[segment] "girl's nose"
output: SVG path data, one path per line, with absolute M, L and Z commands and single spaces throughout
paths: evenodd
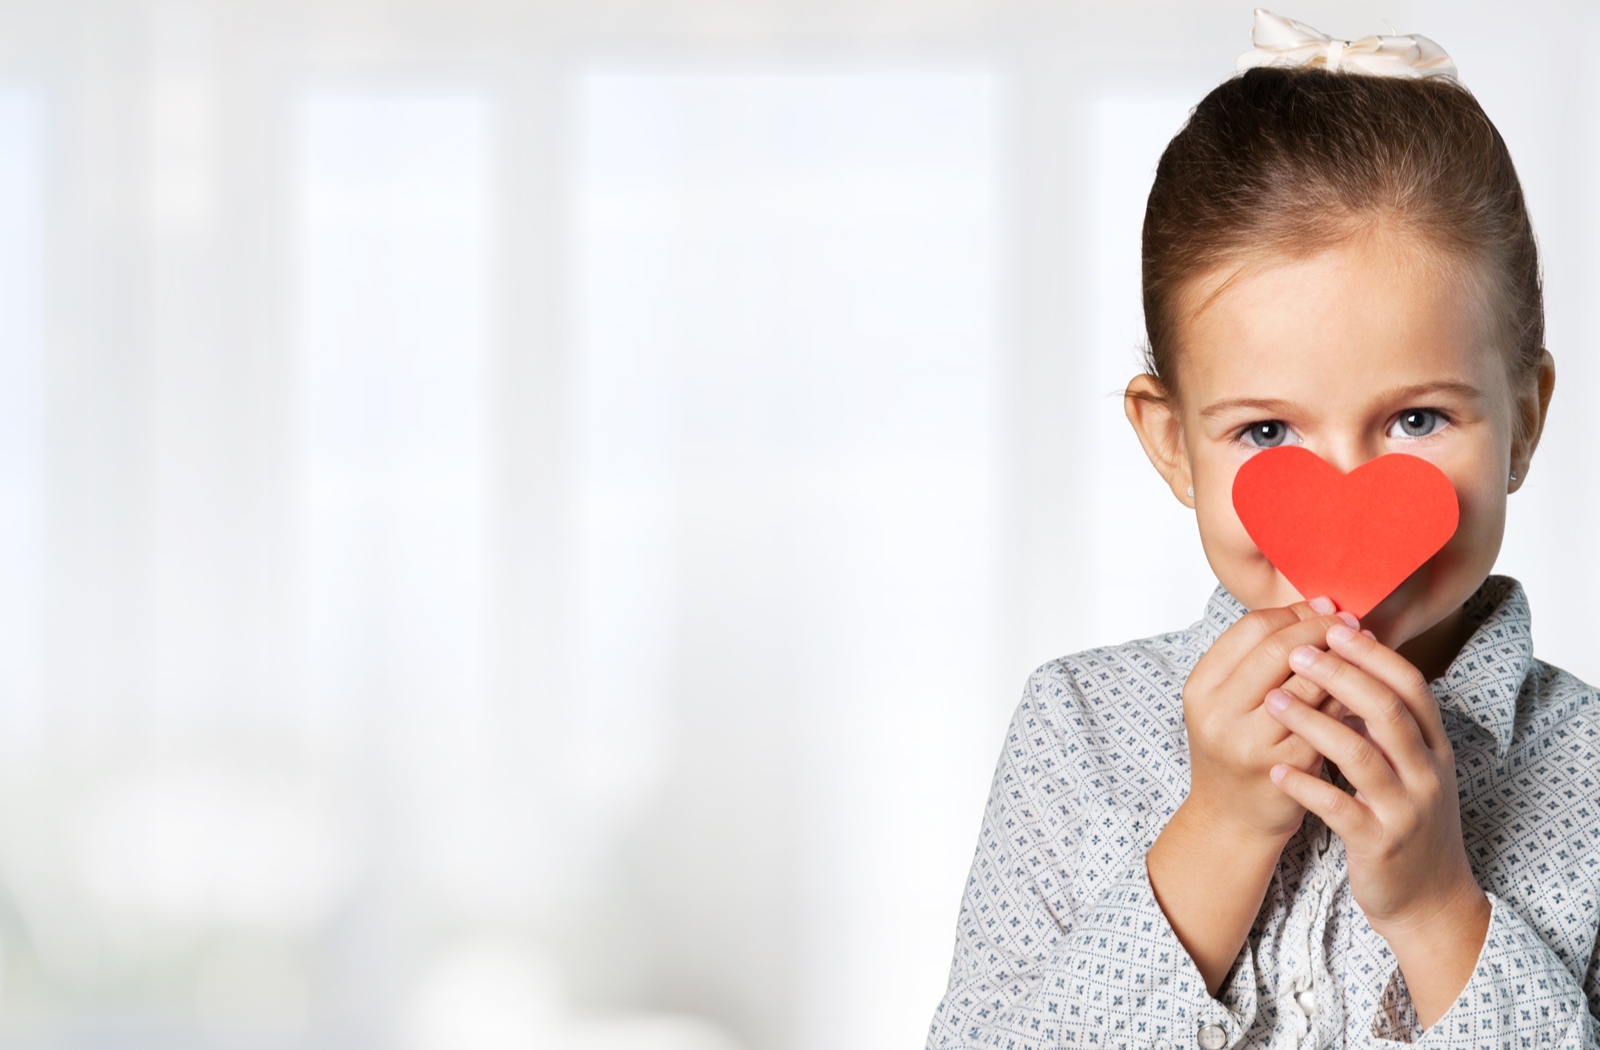
M 1384 453 L 1382 443 L 1364 434 L 1349 433 L 1333 436 L 1313 446 L 1313 451 L 1342 472 L 1347 473 Z

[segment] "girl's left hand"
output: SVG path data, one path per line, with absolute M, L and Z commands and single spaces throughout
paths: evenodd
M 1327 631 L 1328 652 L 1305 646 L 1292 652 L 1289 664 L 1300 676 L 1319 686 L 1365 723 L 1365 734 L 1311 707 L 1280 689 L 1266 695 L 1266 708 L 1284 726 L 1334 763 L 1356 790 L 1353 796 L 1324 780 L 1283 764 L 1273 767 L 1271 777 L 1281 790 L 1319 817 L 1345 842 L 1352 893 L 1373 927 L 1394 949 L 1424 1028 L 1443 1015 L 1469 979 L 1487 931 L 1490 906 L 1471 869 L 1463 843 L 1453 755 L 1436 702 L 1423 675 L 1398 653 L 1341 624 Z

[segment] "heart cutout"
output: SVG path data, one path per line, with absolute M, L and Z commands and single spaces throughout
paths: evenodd
M 1342 609 L 1362 618 L 1444 546 L 1456 530 L 1460 516 L 1456 492 L 1445 474 L 1426 460 L 1406 454 L 1390 454 L 1371 459 L 1346 475 L 1302 446 L 1269 449 L 1252 456 L 1239 470 L 1233 484 L 1233 504 L 1248 534 L 1265 556 L 1305 598 L 1326 595 Z

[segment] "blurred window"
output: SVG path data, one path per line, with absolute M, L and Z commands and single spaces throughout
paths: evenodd
M 302 265 L 306 348 L 307 622 L 311 649 L 310 728 L 315 738 L 367 771 L 365 803 L 384 816 L 379 857 L 397 876 L 469 913 L 493 905 L 482 886 L 502 877 L 497 853 L 505 833 L 491 817 L 494 735 L 483 690 L 486 431 L 484 386 L 489 322 L 491 216 L 489 107 L 478 96 L 401 95 L 312 98 L 304 110 Z
M 42 338 L 43 288 L 43 112 L 37 99 L 26 93 L 0 93 L 0 756 L 21 756 L 34 749 L 41 729 L 41 561 L 44 555 L 43 528 Z
M 1105 97 L 1093 105 L 1094 238 L 1088 241 L 1084 270 L 1092 276 L 1097 336 L 1085 370 L 1097 402 L 1094 420 L 1096 444 L 1092 458 L 1093 492 L 1082 501 L 1093 528 L 1090 567 L 1095 593 L 1084 597 L 1095 610 L 1092 635 L 1081 643 L 1112 644 L 1169 631 L 1198 618 L 1215 584 L 1189 512 L 1176 501 L 1149 463 L 1124 415 L 1122 392 L 1132 377 L 1143 369 L 1142 351 L 1145 341 L 1140 273 L 1140 244 L 1145 205 L 1160 155 L 1205 89 L 1160 97 Z
M 366 732 L 370 718 L 445 722 L 458 718 L 476 700 L 482 544 L 482 390 L 486 314 L 488 220 L 485 106 L 476 98 L 317 97 L 305 109 L 303 288 L 306 323 L 308 498 L 313 677 L 320 705 L 350 721 L 330 729 Z
M 947 973 L 952 923 L 1000 731 L 989 678 L 995 444 L 991 401 L 999 365 L 994 296 L 999 228 L 998 78 L 983 70 L 861 72 L 828 70 L 592 74 L 579 95 L 577 290 L 581 645 L 575 647 L 572 776 L 596 810 L 586 828 L 661 840 L 634 896 L 685 902 L 639 924 L 676 988 L 721 988 L 764 1010 L 743 1023 L 747 1044 L 850 1050 L 917 1043 Z

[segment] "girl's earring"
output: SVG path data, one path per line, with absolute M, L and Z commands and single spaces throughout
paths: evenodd
M 1187 489 L 1187 494 L 1189 498 L 1194 498 L 1195 492 L 1193 486 L 1189 486 Z M 1515 476 L 1513 471 L 1513 481 Z
M 1510 471 L 1510 481 L 1514 483 L 1517 481 L 1517 474 L 1514 469 Z M 1192 489 L 1191 492 L 1192 495 Z

